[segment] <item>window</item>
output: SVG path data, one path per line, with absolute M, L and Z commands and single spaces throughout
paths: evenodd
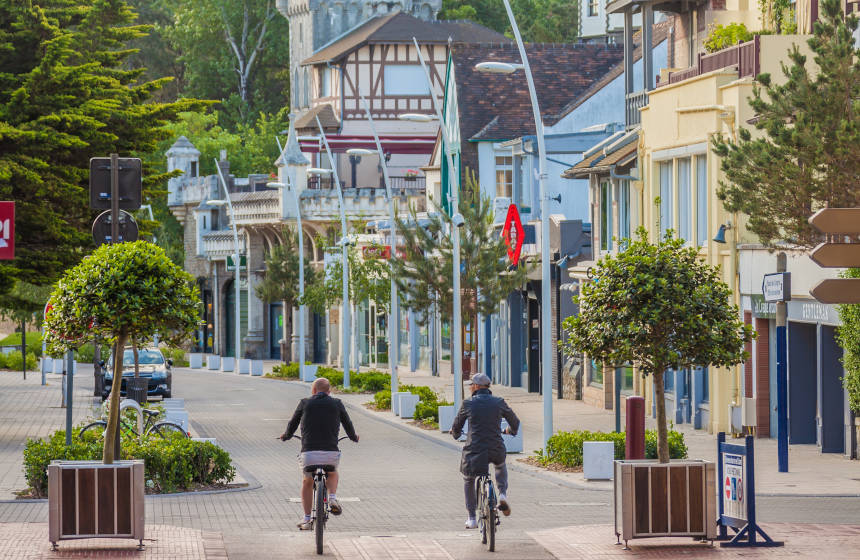
M 675 370 L 670 369 L 665 370 L 663 375 L 664 381 L 664 393 L 674 393 L 675 389 Z
M 202 226 L 205 231 L 207 228 L 207 221 L 206 216 L 204 213 L 202 216 Z
M 678 233 L 679 238 L 683 240 L 690 240 L 692 236 L 692 211 L 691 204 L 692 200 L 691 183 L 691 158 L 677 159 L 679 216 Z
M 310 83 L 309 72 L 308 68 L 305 68 L 304 73 L 304 81 L 302 89 L 303 97 L 303 106 L 309 106 L 310 102 L 309 96 L 310 88 Z
M 708 224 L 707 207 L 708 203 L 707 174 L 707 160 L 706 155 L 700 155 L 696 157 L 696 191 L 697 195 L 696 214 L 696 238 L 698 247 L 706 244 L 708 239 Z
M 611 184 L 608 182 L 602 182 L 600 188 L 600 238 L 601 250 L 608 251 L 612 250 L 612 220 L 611 197 Z
M 198 163 L 197 161 L 193 161 L 191 162 L 190 163 L 190 177 L 194 178 L 198 176 Z
M 513 156 L 497 156 L 495 157 L 496 173 L 496 197 L 512 197 L 513 175 Z
M 319 71 L 320 97 L 331 97 L 331 73 L 329 69 L 325 67 L 321 67 Z
M 602 364 L 598 364 L 595 360 L 590 360 L 589 365 L 589 384 L 593 385 L 602 386 L 604 381 L 603 370 Z
M 624 180 L 620 182 L 619 213 L 619 230 L 618 235 L 620 239 L 629 238 L 631 234 L 630 213 L 630 185 L 628 180 Z
M 620 368 L 615 368 L 616 375 L 618 375 L 621 382 L 621 392 L 629 394 L 633 392 L 633 378 L 634 374 L 632 366 L 624 366 Z
M 701 368 L 702 374 L 701 378 L 702 382 L 702 402 L 709 402 L 709 371 L 708 367 L 703 367 L 705 368 Z
M 598 11 L 599 7 L 598 2 L 600 0 L 588 0 L 588 16 L 592 17 L 598 15 Z
M 384 95 L 429 95 L 430 91 L 427 82 L 426 76 L 421 66 L 417 65 L 387 65 L 384 69 Z
M 673 162 L 669 161 L 660 162 L 659 170 L 660 188 L 660 236 L 664 234 L 666 229 L 673 229 L 673 213 L 672 202 L 673 190 L 672 186 Z

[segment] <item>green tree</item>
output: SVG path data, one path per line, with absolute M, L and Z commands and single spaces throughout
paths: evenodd
M 115 457 L 114 443 L 118 424 L 123 355 L 126 341 L 151 339 L 156 333 L 168 344 L 178 346 L 188 338 L 199 323 L 201 301 L 199 291 L 192 276 L 171 262 L 162 249 L 145 241 L 112 245 L 103 245 L 62 277 L 50 297 L 51 308 L 47 315 L 47 341 L 53 353 L 66 351 L 96 339 L 113 341 L 113 380 L 110 398 L 110 410 L 103 454 L 104 464 L 111 464 Z
M 744 344 L 754 336 L 751 328 L 740 321 L 737 307 L 729 303 L 730 288 L 719 279 L 718 269 L 698 259 L 696 248 L 684 247 L 684 241 L 667 236 L 656 244 L 648 243 L 645 228 L 641 228 L 623 253 L 603 257 L 594 268 L 594 280 L 584 285 L 580 294 L 573 299 L 580 307 L 579 314 L 566 319 L 563 324 L 569 338 L 564 350 L 569 355 L 584 354 L 608 365 L 635 363 L 644 375 L 653 375 L 657 415 L 658 457 L 661 463 L 669 462 L 664 385 L 664 373 L 667 368 L 689 368 L 695 366 L 730 367 L 745 360 Z
M 92 247 L 90 232 L 93 214 L 88 207 L 88 182 L 89 158 L 116 152 L 124 155 L 151 152 L 164 134 L 163 126 L 180 111 L 201 108 L 201 104 L 193 99 L 167 104 L 150 102 L 150 98 L 166 81 L 140 81 L 141 70 L 123 69 L 123 64 L 134 51 L 126 45 L 145 36 L 146 28 L 133 23 L 135 16 L 123 0 L 35 0 L 26 2 L 0 0 L 0 199 L 16 200 L 16 260 L 0 264 L 0 279 L 13 277 L 35 285 L 50 285 L 67 268 L 77 263 Z M 156 196 L 164 178 L 145 168 L 144 198 Z
M 850 408 L 856 413 L 860 413 L 860 304 L 845 304 L 837 306 L 842 325 L 837 329 L 837 337 L 840 345 L 844 351 L 842 360 L 845 372 L 843 382 L 848 394 Z M 860 278 L 860 269 L 854 268 L 846 271 L 842 276 L 852 278 Z
M 524 41 L 531 42 L 549 42 L 554 43 L 573 42 L 578 38 L 579 20 L 579 2 L 575 0 L 511 0 L 511 5 Z M 459 20 L 464 19 L 471 20 L 512 37 L 512 30 L 502 0 L 444 0 L 442 10 L 439 15 L 439 19 Z
M 156 101 L 165 102 L 174 101 L 183 96 L 187 86 L 185 78 L 185 67 L 181 59 L 181 53 L 169 38 L 169 31 L 173 27 L 176 3 L 172 0 L 127 0 L 137 14 L 137 22 L 148 25 L 150 30 L 147 36 L 132 41 L 129 46 L 137 50 L 126 62 L 126 67 L 134 69 L 143 69 L 143 78 L 148 81 L 166 77 L 173 79 L 152 96 Z
M 460 190 L 459 211 L 464 219 L 460 237 L 461 287 L 462 294 L 461 307 L 463 317 L 469 318 L 479 314 L 490 315 L 498 311 L 500 302 L 525 283 L 528 266 L 521 260 L 519 266 L 510 271 L 506 245 L 494 226 L 492 205 L 489 198 L 481 196 L 480 188 L 473 174 L 467 172 L 465 185 Z M 423 325 L 433 319 L 428 310 L 437 309 L 446 320 L 453 316 L 453 244 L 449 231 L 454 227 L 450 215 L 439 205 L 434 202 L 435 210 L 426 225 L 420 225 L 415 210 L 411 208 L 409 220 L 397 219 L 398 234 L 403 237 L 402 254 L 392 258 L 392 269 L 404 307 L 419 312 L 417 319 Z
M 284 325 L 284 341 L 281 345 L 281 351 L 282 361 L 288 363 L 292 362 L 291 351 L 291 342 L 293 329 L 292 318 L 292 309 L 300 304 L 299 267 L 299 260 L 301 252 L 298 246 L 298 236 L 296 230 L 286 226 L 282 231 L 283 244 L 274 246 L 266 259 L 266 274 L 264 280 L 255 287 L 258 298 L 268 303 L 281 301 L 286 319 Z M 306 286 L 314 285 L 317 281 L 318 274 L 305 256 L 304 261 L 304 280 Z
M 759 75 L 749 103 L 757 117 L 756 128 L 762 133 L 754 138 L 748 129 L 740 128 L 738 140 L 715 136 L 712 149 L 721 159 L 721 168 L 726 176 L 717 193 L 729 211 L 742 212 L 749 216 L 748 228 L 770 247 L 782 241 L 809 248 L 821 242 L 821 235 L 808 224 L 808 217 L 822 207 L 860 207 L 860 191 L 857 187 L 857 178 L 860 171 L 860 112 L 857 107 L 860 96 L 860 66 L 853 36 L 859 23 L 855 16 L 844 18 L 839 0 L 824 0 L 821 4 L 823 17 L 815 24 L 813 37 L 808 41 L 817 69 L 809 67 L 806 58 L 795 45 L 789 53 L 790 64 L 783 65 L 785 84 L 777 85 L 768 74 Z

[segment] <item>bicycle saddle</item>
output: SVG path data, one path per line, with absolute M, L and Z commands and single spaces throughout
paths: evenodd
M 304 472 L 309 472 L 314 473 L 317 469 L 322 468 L 326 473 L 333 472 L 337 469 L 332 465 L 308 465 L 304 467 Z

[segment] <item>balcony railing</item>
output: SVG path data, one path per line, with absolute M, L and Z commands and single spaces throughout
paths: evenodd
M 422 176 L 409 177 L 405 176 L 390 176 L 390 185 L 393 190 L 398 189 L 406 189 L 410 190 L 417 189 L 422 189 L 426 188 L 426 178 Z
M 641 118 L 640 109 L 646 107 L 648 104 L 648 92 L 643 90 L 642 91 L 631 93 L 626 96 L 626 124 L 628 128 L 632 127 L 641 123 Z
M 668 73 L 668 79 L 657 83 L 657 87 L 677 83 L 696 76 L 725 68 L 736 67 L 739 78 L 748 77 L 756 77 L 760 72 L 760 36 L 756 35 L 752 40 L 712 53 L 698 53 L 695 65 L 683 70 Z

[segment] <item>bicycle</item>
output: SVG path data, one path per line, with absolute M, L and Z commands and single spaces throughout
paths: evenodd
M 478 526 L 482 536 L 482 544 L 486 544 L 490 552 L 495 551 L 495 536 L 496 528 L 500 523 L 497 507 L 497 499 L 494 485 L 490 475 L 487 473 L 476 477 L 475 482 L 476 499 L 478 514 Z
M 160 411 L 149 409 L 140 409 L 145 416 L 145 420 L 142 432 L 144 437 L 147 437 L 154 433 L 164 439 L 171 437 L 175 434 L 180 434 L 186 438 L 191 437 L 185 432 L 180 424 L 167 420 L 155 421 L 160 414 Z M 97 420 L 85 426 L 80 432 L 80 437 L 84 437 L 84 434 L 91 431 L 103 435 L 107 428 L 107 422 L 103 420 Z M 120 418 L 120 428 L 130 435 L 136 436 L 140 436 L 134 424 L 126 421 L 121 413 Z
M 335 471 L 335 465 L 306 465 L 303 472 L 312 472 L 314 481 L 311 514 L 311 523 L 315 530 L 316 551 L 319 555 L 323 554 L 323 540 L 325 525 L 328 519 L 330 511 L 329 500 L 329 495 L 326 484 L 327 478 L 327 473 Z M 346 436 L 338 438 L 338 442 L 348 438 Z

